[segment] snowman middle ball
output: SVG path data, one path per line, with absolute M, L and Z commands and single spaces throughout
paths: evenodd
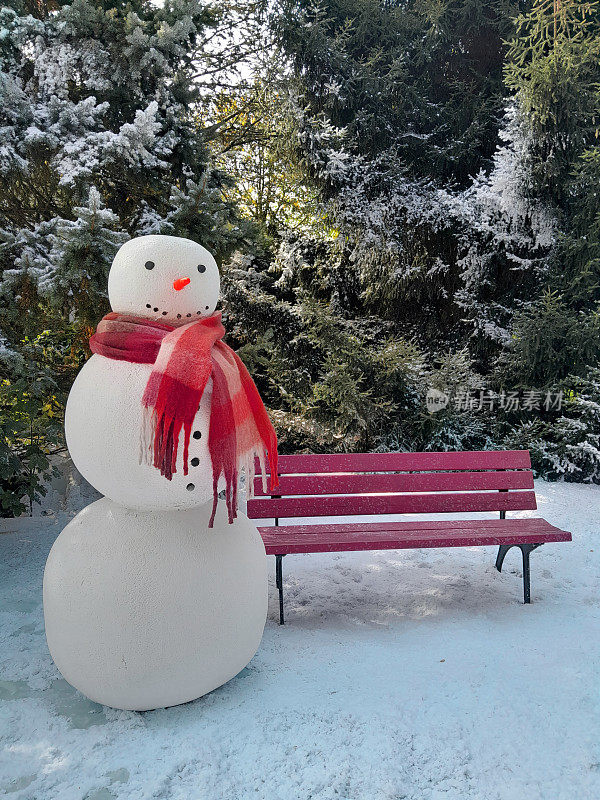
M 140 401 L 152 370 L 152 365 L 113 360 L 100 355 L 93 355 L 86 363 L 76 378 L 68 398 L 65 415 L 65 431 L 67 444 L 72 460 L 85 479 L 101 493 L 115 502 L 134 510 L 183 510 L 208 502 L 213 497 L 211 460 L 208 447 L 211 395 L 211 382 L 207 385 L 194 421 L 190 445 L 188 475 L 183 475 L 183 447 L 178 450 L 177 471 L 169 482 L 154 466 L 139 461 L 143 409 Z

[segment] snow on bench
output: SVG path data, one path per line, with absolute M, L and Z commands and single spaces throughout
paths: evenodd
M 279 460 L 280 484 L 277 495 L 264 494 L 260 477 L 255 478 L 255 497 L 248 501 L 247 515 L 253 519 L 274 519 L 275 526 L 259 527 L 267 554 L 276 557 L 276 584 L 279 592 L 280 624 L 284 624 L 282 557 L 287 554 L 371 550 L 494 545 L 499 547 L 495 566 L 501 571 L 505 555 L 513 545 L 521 549 L 523 561 L 524 603 L 530 603 L 530 552 L 546 542 L 571 541 L 571 533 L 560 530 L 541 518 L 506 519 L 506 511 L 537 509 L 529 450 L 498 451 L 299 455 L 281 456 Z M 344 516 L 485 512 L 500 512 L 500 519 L 352 523 L 304 524 L 306 519 L 333 516 Z M 283 518 L 302 518 L 302 524 L 279 525 Z

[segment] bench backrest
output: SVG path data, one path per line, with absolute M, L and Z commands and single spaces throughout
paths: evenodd
M 526 510 L 535 509 L 536 503 L 529 450 L 497 451 L 300 455 L 279 456 L 280 485 L 277 496 L 263 493 L 260 476 L 255 477 L 255 498 L 248 501 L 247 515 L 252 519 L 421 513 L 443 513 Z

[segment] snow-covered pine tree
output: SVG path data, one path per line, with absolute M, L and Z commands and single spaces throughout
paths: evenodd
M 482 170 L 468 187 L 452 196 L 450 200 L 451 214 L 460 227 L 457 237 L 457 250 L 461 284 L 455 295 L 455 300 L 462 313 L 469 337 L 469 347 L 481 370 L 490 372 L 498 355 L 511 346 L 512 336 L 511 328 L 515 312 L 531 302 L 539 293 L 547 278 L 550 257 L 559 234 L 558 211 L 549 201 L 541 198 L 534 185 L 533 168 L 533 139 L 527 120 L 519 106 L 513 102 L 508 106 L 499 135 L 500 140 L 492 161 L 492 168 L 487 173 Z
M 229 54 L 219 51 L 228 22 L 227 3 L 208 5 L 198 0 L 112 0 L 106 3 L 93 0 L 14 0 L 0 10 L 0 334 L 3 340 L 1 372 L 9 397 L 7 408 L 26 407 L 31 419 L 43 418 L 43 409 L 51 406 L 59 417 L 65 394 L 79 364 L 90 327 L 107 308 L 106 290 L 108 267 L 123 237 L 151 231 L 172 232 L 201 241 L 222 256 L 228 255 L 250 229 L 221 195 L 224 173 L 210 169 L 207 143 L 200 124 L 199 104 L 224 72 L 243 57 L 245 43 L 237 37 Z M 47 453 L 59 436 L 60 426 L 36 426 L 7 427 L 0 448 L 1 487 L 25 486 L 30 498 L 37 495 L 35 475 L 15 478 L 11 450 L 29 448 L 34 442 L 21 438 L 35 428 L 37 453 Z M 47 331 L 53 338 L 53 353 L 63 353 L 65 359 L 58 383 L 46 379 Z M 243 16 L 244 2 L 236 5 L 235 13 Z
M 506 83 L 515 94 L 532 135 L 530 143 L 531 174 L 539 190 L 559 206 L 563 205 L 569 193 L 569 180 L 573 164 L 588 147 L 595 146 L 597 137 L 597 118 L 599 109 L 598 80 L 600 69 L 600 8 L 597 1 L 563 0 L 533 0 L 528 10 L 517 17 L 515 32 L 511 38 L 505 66 Z
M 289 101 L 297 127 L 297 156 L 320 193 L 329 237 L 309 232 L 285 236 L 271 269 L 280 277 L 274 286 L 287 291 L 289 302 L 304 295 L 316 296 L 360 338 L 369 326 L 381 336 L 387 323 L 394 332 L 416 338 L 438 365 L 459 357 L 475 362 L 479 375 L 470 376 L 475 383 L 524 385 L 533 380 L 545 387 L 566 376 L 565 366 L 585 365 L 595 347 L 597 324 L 553 292 L 552 277 L 565 212 L 550 189 L 552 174 L 566 197 L 572 194 L 563 160 L 589 139 L 594 117 L 587 114 L 597 98 L 590 80 L 598 63 L 591 19 L 595 4 L 535 2 L 532 14 L 521 17 L 513 32 L 520 4 L 458 3 L 380 4 L 364 0 L 312 3 L 288 2 L 275 15 L 275 28 L 290 65 Z M 512 421 L 480 418 L 469 428 L 465 415 L 432 424 L 422 446 L 434 439 L 442 446 L 489 446 L 507 439 Z M 595 160 L 591 155 L 580 173 L 580 206 L 589 207 Z M 576 277 L 577 285 L 593 281 L 597 264 L 591 259 Z M 513 40 L 504 84 L 505 39 Z M 562 359 L 556 349 L 580 348 Z M 564 102 L 561 110 L 551 107 L 559 96 Z M 588 231 L 576 243 L 581 252 Z M 433 381 L 438 369 L 428 370 Z
M 542 474 L 574 480 L 598 480 L 598 435 L 600 415 L 597 399 L 597 364 L 600 357 L 600 277 L 597 186 L 600 175 L 598 137 L 600 62 L 600 8 L 596 2 L 537 0 L 517 19 L 505 66 L 506 84 L 513 91 L 492 170 L 455 198 L 466 225 L 460 239 L 463 287 L 456 297 L 473 328 L 471 348 L 498 388 L 549 389 L 563 394 L 567 401 L 563 409 L 552 409 L 536 419 L 498 419 L 493 435 L 508 446 L 530 448 L 536 469 Z
M 281 45 L 289 59 L 294 76 L 291 92 L 297 110 L 299 153 L 322 192 L 333 227 L 340 231 L 336 243 L 346 272 L 357 275 L 363 294 L 352 314 L 374 313 L 408 328 L 426 346 L 445 345 L 456 336 L 462 314 L 453 297 L 461 282 L 456 241 L 462 222 L 456 219 L 452 193 L 470 185 L 471 177 L 490 165 L 506 91 L 502 82 L 503 38 L 510 33 L 518 3 L 463 1 L 459 3 L 382 4 L 371 0 L 345 0 L 315 4 L 308 1 L 286 3 L 275 21 Z
M 516 35 L 509 50 L 506 71 L 508 85 L 513 89 L 523 122 L 529 132 L 527 151 L 531 191 L 545 203 L 558 223 L 556 244 L 549 253 L 541 279 L 521 295 L 524 312 L 515 317 L 513 358 L 509 359 L 520 375 L 533 371 L 538 381 L 547 384 L 555 383 L 571 372 L 578 377 L 584 377 L 588 367 L 597 363 L 600 356 L 599 322 L 600 300 L 600 275 L 598 223 L 598 185 L 599 169 L 598 120 L 600 116 L 600 6 L 595 2 L 535 0 L 531 11 L 518 18 Z
M 196 0 L 170 0 L 160 6 L 144 0 L 103 5 L 89 0 L 73 0 L 52 11 L 37 5 L 38 16 L 24 13 L 23 8 L 4 8 L 2 15 L 0 96 L 2 100 L 0 228 L 4 242 L 0 266 L 9 272 L 3 285 L 7 304 L 14 298 L 19 280 L 30 284 L 42 299 L 54 297 L 62 308 L 71 287 L 59 282 L 65 259 L 60 232 L 77 220 L 77 210 L 86 206 L 93 186 L 108 215 L 115 214 L 117 227 L 130 234 L 149 227 L 150 219 L 154 230 L 176 228 L 179 234 L 200 237 L 220 253 L 229 252 L 242 237 L 232 208 L 218 197 L 222 174 L 207 172 L 208 152 L 193 110 L 199 95 L 193 81 L 198 65 L 195 61 L 207 30 L 215 23 L 215 11 Z M 89 292 L 89 305 L 103 304 L 109 252 L 105 258 L 86 264 L 89 280 L 79 291 Z M 188 202 L 197 213 L 185 219 L 180 207 Z M 221 211 L 231 224 L 215 225 L 214 213 Z
M 39 282 L 39 291 L 62 306 L 62 313 L 83 325 L 93 326 L 97 321 L 100 309 L 94 300 L 106 294 L 106 277 L 116 250 L 129 237 L 121 228 L 118 216 L 104 207 L 99 191 L 92 185 L 85 205 L 73 208 L 74 220 L 61 220 L 56 223 L 55 232 L 51 235 L 52 247 L 50 258 L 53 268 Z
M 510 30 L 510 8 L 501 2 L 484 8 L 470 1 L 442 8 L 439 4 L 381 4 L 363 0 L 345 0 L 341 3 L 288 3 L 275 7 L 272 22 L 284 56 L 275 91 L 280 107 L 286 98 L 286 152 L 293 168 L 311 188 L 310 202 L 319 201 L 312 224 L 271 232 L 274 255 L 237 261 L 225 281 L 227 310 L 239 323 L 238 340 L 270 405 L 283 411 L 279 429 L 284 449 L 341 449 L 367 447 L 429 447 L 432 440 L 446 445 L 487 443 L 484 420 L 472 430 L 460 430 L 463 419 L 423 420 L 424 391 L 435 370 L 428 369 L 419 344 L 428 350 L 455 348 L 462 311 L 453 300 L 460 283 L 457 236 L 466 223 L 456 193 L 470 184 L 469 175 L 490 164 L 505 91 L 502 84 L 502 36 Z M 280 115 L 263 123 L 269 135 L 261 141 L 272 163 L 277 157 L 277 138 L 282 127 Z M 267 72 L 260 78 L 268 85 L 273 76 Z M 251 154 L 255 139 L 245 146 Z

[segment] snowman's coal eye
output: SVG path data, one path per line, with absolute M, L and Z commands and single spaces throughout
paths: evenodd
M 206 266 L 202 264 L 197 267 L 199 273 L 204 273 L 206 270 Z
M 148 261 L 145 263 L 145 267 L 147 270 L 151 270 L 155 267 L 155 263 L 152 261 Z

